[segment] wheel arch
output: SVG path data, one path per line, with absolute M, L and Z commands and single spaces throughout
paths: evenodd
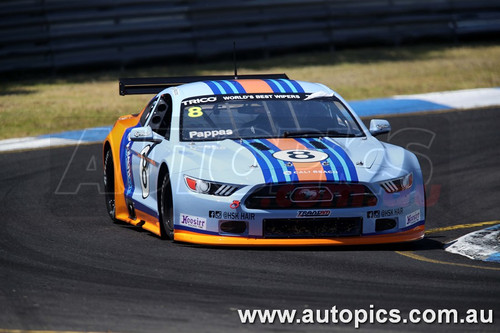
M 107 151 L 110 150 L 111 150 L 111 144 L 106 140 L 103 145 L 102 158 L 103 164 L 104 166 L 104 162 L 106 155 Z
M 158 177 L 156 186 L 157 192 L 157 206 L 158 216 L 160 228 L 160 236 L 165 239 L 167 234 L 164 226 L 162 221 L 161 204 L 161 200 L 165 200 L 162 196 L 162 183 L 165 176 L 169 177 L 170 173 L 166 162 L 163 162 L 160 167 L 158 174 Z M 170 190 L 169 193 L 170 198 L 169 199 L 173 206 L 173 192 L 170 180 L 168 185 Z

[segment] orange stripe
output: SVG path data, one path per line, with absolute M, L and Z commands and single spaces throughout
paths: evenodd
M 237 82 L 241 84 L 247 93 L 273 93 L 272 89 L 265 81 L 261 80 L 255 80 L 249 79 L 251 80 L 237 80 Z
M 320 162 L 311 162 L 307 163 L 292 163 L 297 173 L 299 181 L 326 181 L 326 174 L 324 173 L 324 169 Z M 282 150 L 294 150 L 292 149 L 309 150 L 304 145 L 293 139 L 285 138 L 287 139 L 266 139 L 271 143 L 277 147 Z
M 399 233 L 368 236 L 329 238 L 291 239 L 248 238 L 244 237 L 223 236 L 200 234 L 183 230 L 175 230 L 174 237 L 175 241 L 179 241 L 193 243 L 208 245 L 224 246 L 305 246 L 338 245 L 353 245 L 372 244 L 395 243 L 418 240 L 423 238 L 425 227 L 422 225 L 410 230 Z

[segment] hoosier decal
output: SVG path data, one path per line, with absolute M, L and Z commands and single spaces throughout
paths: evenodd
M 189 227 L 202 230 L 206 230 L 206 219 L 201 217 L 193 216 L 185 214 L 180 214 L 180 224 Z
M 407 215 L 406 216 L 406 226 L 409 226 L 414 224 L 420 221 L 420 210 L 417 210 Z

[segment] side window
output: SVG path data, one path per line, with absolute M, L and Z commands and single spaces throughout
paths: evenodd
M 169 140 L 170 133 L 170 129 L 172 114 L 172 97 L 168 94 L 164 94 L 166 95 L 162 95 L 155 108 L 149 124 L 151 126 L 152 130 Z
M 141 114 L 140 122 L 141 126 L 145 126 L 145 125 L 150 114 L 154 107 L 156 100 L 157 102 L 158 97 L 156 95 L 148 104 L 145 109 L 142 115 Z

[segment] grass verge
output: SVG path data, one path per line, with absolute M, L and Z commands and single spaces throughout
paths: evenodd
M 395 48 L 368 48 L 330 52 L 301 53 L 256 61 L 240 61 L 239 74 L 259 73 L 286 73 L 293 79 L 325 83 L 348 100 L 375 98 L 403 94 L 409 94 L 451 90 L 500 86 L 500 45 L 493 44 L 483 45 L 425 45 Z M 118 77 L 231 74 L 232 63 L 226 62 L 200 64 L 184 64 L 172 66 L 143 68 L 121 71 L 103 71 L 59 76 L 23 78 L 0 83 L 0 121 L 2 128 L 0 139 L 29 136 L 112 124 L 121 115 L 135 113 L 142 109 L 151 96 L 118 96 Z

